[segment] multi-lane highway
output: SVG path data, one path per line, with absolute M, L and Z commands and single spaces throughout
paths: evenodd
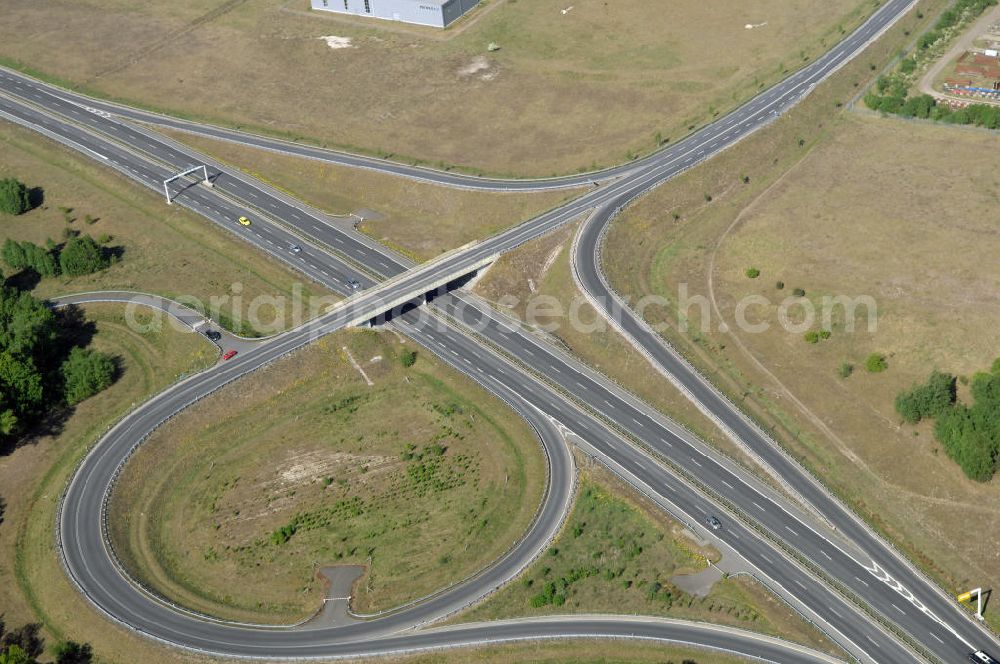
M 610 212 L 634 196 L 732 144 L 778 116 L 906 11 L 909 1 L 886 3 L 863 27 L 822 58 L 734 112 L 665 151 L 610 174 L 620 176 L 567 205 L 467 249 L 415 269 L 364 238 L 330 224 L 308 208 L 244 176 L 222 169 L 212 190 L 197 185 L 180 192 L 177 201 L 234 231 L 232 220 L 249 205 L 267 217 L 240 235 L 336 291 L 355 272 L 369 288 L 342 308 L 211 373 L 177 386 L 144 405 L 102 440 L 82 466 L 66 495 L 60 528 L 67 568 L 80 586 L 105 612 L 161 639 L 214 652 L 229 652 L 229 644 L 286 654 L 311 646 L 318 652 L 352 638 L 370 638 L 438 618 L 475 599 L 516 572 L 551 533 L 552 512 L 535 522 L 538 536 L 477 577 L 388 618 L 352 627 L 360 634 L 329 630 L 310 631 L 308 638 L 209 622 L 175 611 L 136 591 L 104 549 L 100 510 L 118 467 L 151 428 L 195 399 L 328 331 L 417 295 L 592 208 L 603 206 L 605 216 L 593 216 L 594 242 L 578 246 L 595 248 Z M 989 638 L 943 600 L 938 592 L 776 450 L 769 440 L 743 442 L 763 445 L 779 465 L 781 476 L 843 532 L 846 526 L 867 555 L 841 546 L 803 522 L 744 474 L 662 419 L 652 410 L 510 323 L 469 295 L 449 295 L 435 299 L 434 307 L 478 333 L 475 338 L 417 310 L 396 318 L 395 324 L 416 340 L 505 399 L 536 426 L 550 455 L 553 422 L 583 439 L 629 480 L 650 488 L 689 522 L 698 522 L 721 502 L 742 514 L 718 535 L 778 585 L 803 597 L 853 654 L 875 661 L 912 661 L 912 655 L 809 573 L 774 549 L 776 542 L 871 607 L 943 661 L 954 661 Z M 0 112 L 154 188 L 170 173 L 193 164 L 190 152 L 145 130 L 119 120 L 122 109 L 56 90 L 9 71 L 0 73 Z M 362 166 L 455 185 L 507 188 L 510 183 L 483 180 L 366 160 Z M 705 384 L 695 398 L 718 417 L 729 417 L 738 436 L 749 423 Z M 581 275 L 593 263 L 591 294 L 601 285 L 595 261 L 579 260 Z M 346 156 L 303 147 L 311 157 L 343 161 Z M 578 181 L 525 183 L 524 189 L 573 184 Z M 642 343 L 639 327 L 630 336 L 656 360 L 652 345 Z M 685 364 L 666 365 L 664 370 L 695 375 Z M 544 383 L 523 370 L 525 366 L 546 377 Z M 482 350 L 484 341 L 504 355 Z M 290 253 L 290 244 L 301 244 L 303 252 Z M 886 582 L 885 569 L 901 582 Z

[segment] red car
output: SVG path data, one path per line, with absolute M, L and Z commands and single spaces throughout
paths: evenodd
M 230 350 L 226 352 L 225 352 L 223 356 L 222 357 L 223 360 L 228 360 L 232 358 L 237 355 L 237 351 L 235 350 Z

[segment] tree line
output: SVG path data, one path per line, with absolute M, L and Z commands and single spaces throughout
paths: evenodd
M 969 478 L 981 482 L 989 481 L 995 475 L 1000 457 L 1000 358 L 997 358 L 989 372 L 979 372 L 972 377 L 970 384 L 972 405 L 958 402 L 955 375 L 934 371 L 926 383 L 899 394 L 895 401 L 895 408 L 905 422 L 915 424 L 924 419 L 934 419 L 934 437 Z
M 59 245 L 49 239 L 44 247 L 28 241 L 18 241 L 8 238 L 0 249 L 0 255 L 7 266 L 16 271 L 30 269 L 42 277 L 50 277 L 59 275 L 76 276 L 93 273 L 105 269 L 115 260 L 113 253 L 98 244 L 91 236 L 71 234 L 66 243 Z
M 6 448 L 45 416 L 61 406 L 72 406 L 106 388 L 114 381 L 117 371 L 114 359 L 102 353 L 81 347 L 70 317 L 58 315 L 30 293 L 19 291 L 6 285 L 0 285 L 0 448 Z

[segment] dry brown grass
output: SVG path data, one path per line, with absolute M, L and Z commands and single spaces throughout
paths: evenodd
M 895 47 L 887 37 L 866 58 L 846 68 L 791 115 L 705 166 L 688 173 L 638 202 L 613 226 L 605 256 L 613 282 L 624 294 L 663 294 L 676 302 L 678 284 L 687 283 L 692 293 L 715 296 L 722 317 L 713 314 L 709 332 L 701 333 L 698 308 L 690 309 L 692 333 L 680 334 L 672 314 L 667 336 L 767 425 L 800 458 L 951 590 L 998 581 L 997 563 L 997 483 L 978 484 L 966 480 L 933 441 L 929 428 L 900 427 L 892 405 L 893 396 L 937 368 L 963 375 L 986 368 L 996 355 L 997 295 L 1000 277 L 994 258 L 1000 245 L 992 218 L 1000 185 L 991 171 L 991 135 L 918 124 L 832 114 L 834 102 L 844 102 L 870 74 L 868 62 L 881 62 Z M 847 333 L 836 317 L 832 338 L 813 345 L 775 325 L 765 334 L 719 334 L 722 319 L 734 328 L 733 307 L 740 296 L 757 293 L 776 303 L 800 286 L 814 302 L 824 295 L 872 295 L 878 304 L 878 331 Z M 874 376 L 864 372 L 862 360 L 873 351 L 889 355 L 889 371 Z M 836 373 L 842 361 L 855 364 L 855 374 L 844 381 Z M 756 307 L 750 318 L 774 318 L 773 308 Z M 748 280 L 743 272 L 751 265 L 762 270 L 759 279 Z M 893 32 L 918 32 L 911 19 Z M 923 12 L 930 17 L 941 3 L 927 3 Z M 740 182 L 743 173 L 752 176 L 749 186 Z
M 350 148 L 499 173 L 550 175 L 618 163 L 653 148 L 656 134 L 676 140 L 689 127 L 749 96 L 758 87 L 824 51 L 873 4 L 856 0 L 759 0 L 751 4 L 678 1 L 667 6 L 645 0 L 579 0 L 565 16 L 563 0 L 509 1 L 447 40 L 423 31 L 398 31 L 324 15 L 304 15 L 305 1 L 253 0 L 208 5 L 194 0 L 137 4 L 123 0 L 51 1 L 7 0 L 0 32 L 0 57 L 98 93 L 182 114 Z M 352 37 L 356 48 L 332 50 L 318 37 L 328 35 Z M 497 42 L 502 50 L 488 54 L 488 43 Z M 767 24 L 747 31 L 745 24 Z
M 1000 148 L 1000 138 L 851 116 L 830 140 L 807 159 L 763 201 L 749 208 L 730 234 L 722 240 L 715 258 L 714 291 L 722 312 L 730 311 L 734 300 L 749 292 L 772 291 L 774 278 L 803 287 L 817 301 L 821 295 L 871 295 L 878 305 L 877 331 L 869 335 L 863 326 L 852 335 L 835 322 L 831 339 L 812 346 L 797 335 L 777 330 L 761 335 L 740 335 L 740 340 L 813 415 L 828 423 L 837 436 L 825 452 L 836 467 L 853 457 L 852 472 L 837 472 L 845 488 L 865 489 L 865 499 L 897 533 L 928 555 L 958 586 L 1000 583 L 996 552 L 1000 546 L 1000 516 L 993 507 L 1000 498 L 1000 483 L 979 484 L 966 479 L 935 442 L 929 425 L 900 427 L 892 402 L 898 392 L 924 380 L 933 368 L 967 376 L 987 368 L 999 354 L 995 332 L 1000 320 L 1000 234 L 993 220 L 1000 184 L 992 171 L 991 151 Z M 864 358 L 873 351 L 888 354 L 889 371 L 872 376 L 863 370 Z M 739 274 L 748 263 L 759 264 L 767 277 L 751 284 Z M 847 381 L 835 375 L 836 368 L 845 360 L 858 367 Z M 971 542 L 963 535 L 972 530 L 983 533 Z M 761 308 L 761 316 L 773 316 L 773 310 Z
M 30 131 L 4 123 L 0 127 L 0 177 L 16 177 L 30 186 L 44 189 L 43 206 L 17 217 L 0 214 L 0 243 L 8 237 L 43 244 L 47 237 L 61 243 L 66 227 L 96 237 L 111 235 L 110 245 L 123 248 L 122 261 L 106 270 L 78 277 L 43 278 L 33 290 L 39 298 L 86 291 L 115 289 L 144 291 L 170 297 L 191 296 L 206 304 L 213 298 L 241 294 L 242 304 L 234 306 L 232 297 L 220 307 L 224 315 L 239 313 L 244 321 L 252 299 L 260 295 L 290 295 L 294 283 L 304 283 L 304 278 L 203 218 L 178 206 L 166 206 L 158 195 Z M 303 292 L 325 293 L 318 286 L 305 282 Z M 71 208 L 72 223 L 67 225 L 60 207 Z M 98 219 L 94 224 L 85 223 L 87 216 Z M 269 320 L 268 311 L 261 310 L 262 320 Z
M 377 219 L 369 215 L 358 228 L 377 240 L 418 260 L 430 259 L 446 251 L 495 234 L 504 229 L 547 210 L 577 195 L 579 190 L 563 190 L 534 193 L 496 193 L 451 189 L 371 171 L 342 167 L 311 160 L 287 156 L 178 132 L 166 132 L 174 138 L 293 194 L 298 198 L 334 215 L 347 215 L 364 210 L 379 213 Z
M 429 356 L 421 354 L 415 366 L 403 368 L 395 335 L 345 330 L 219 391 L 155 433 L 128 464 L 112 498 L 112 537 L 116 549 L 140 580 L 181 604 L 222 617 L 259 622 L 294 622 L 314 613 L 321 604 L 322 585 L 316 578 L 317 566 L 337 564 L 368 565 L 354 595 L 351 608 L 362 613 L 386 610 L 440 589 L 483 568 L 509 548 L 526 529 L 542 497 L 545 467 L 536 435 L 504 405 Z M 273 543 L 271 533 L 293 522 L 299 528 L 286 543 Z M 349 352 L 373 383 L 371 387 L 350 363 Z M 415 458 L 404 457 L 410 444 Z

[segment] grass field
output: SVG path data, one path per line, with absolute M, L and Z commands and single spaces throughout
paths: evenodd
M 97 237 L 110 235 L 109 245 L 123 249 L 121 261 L 106 270 L 91 275 L 41 279 L 33 289 L 34 295 L 45 297 L 78 292 L 113 289 L 135 290 L 175 297 L 193 297 L 207 305 L 212 297 L 226 298 L 219 309 L 233 327 L 234 313 L 245 321 L 250 304 L 259 295 L 289 296 L 295 283 L 301 283 L 304 295 L 326 292 L 205 219 L 176 206 L 166 206 L 160 196 L 25 129 L 2 123 L 0 129 L 0 177 L 14 177 L 43 191 L 42 205 L 17 218 L 0 214 L 0 243 L 8 237 L 43 244 L 47 237 L 61 243 L 66 228 Z M 273 318 L 267 304 L 259 311 L 265 324 Z M 70 208 L 68 224 L 61 208 Z M 254 333 L 249 327 L 243 333 Z
M 7 507 L 0 523 L 0 606 L 8 628 L 28 622 L 42 621 L 50 645 L 63 638 L 92 642 L 101 662 L 159 661 L 163 649 L 114 627 L 90 607 L 66 578 L 54 546 L 54 521 L 58 498 L 68 478 L 89 446 L 132 405 L 157 392 L 184 375 L 213 364 L 217 357 L 216 349 L 199 335 L 181 333 L 166 325 L 163 330 L 139 334 L 127 325 L 119 305 L 102 304 L 85 307 L 86 317 L 97 325 L 92 347 L 120 358 L 122 371 L 117 381 L 108 389 L 79 404 L 58 435 L 38 438 L 0 459 L 0 488 Z M 193 658 L 186 656 L 175 661 L 191 662 Z
M 705 597 L 699 597 L 682 592 L 671 580 L 676 576 L 698 572 L 706 567 L 706 557 L 718 563 L 718 553 L 692 540 L 681 524 L 670 519 L 662 511 L 639 500 L 635 493 L 600 467 L 592 467 L 583 474 L 575 504 L 562 533 L 549 550 L 513 584 L 462 618 L 481 619 L 574 613 L 618 613 L 667 616 L 735 626 L 766 633 L 834 652 L 836 647 L 752 580 L 736 577 L 718 580 Z
M 431 357 L 422 355 L 411 369 L 401 366 L 401 347 L 392 333 L 341 332 L 209 397 L 154 434 L 126 468 L 112 500 L 112 537 L 117 551 L 142 581 L 186 606 L 233 619 L 288 623 L 308 616 L 321 605 L 322 585 L 315 577 L 318 565 L 367 564 L 367 575 L 358 583 L 351 608 L 364 613 L 385 610 L 440 589 L 479 570 L 504 552 L 525 531 L 536 511 L 544 484 L 545 465 L 535 434 L 501 402 L 495 401 Z M 271 535 L 288 525 L 293 533 L 277 539 Z M 368 379 L 351 365 L 353 356 Z M 271 412 L 270 419 L 246 414 Z
M 966 130 L 833 113 L 835 104 L 845 102 L 871 72 L 867 59 L 843 70 L 791 116 L 742 143 L 740 147 L 660 188 L 633 206 L 612 228 L 605 257 L 615 287 L 634 296 L 655 292 L 676 301 L 680 283 L 709 300 L 710 329 L 702 333 L 699 307 L 689 309 L 690 333 L 682 334 L 672 313 L 667 335 L 736 399 L 744 404 L 800 458 L 950 590 L 998 582 L 996 501 L 998 484 L 968 482 L 934 442 L 929 427 L 901 426 L 891 404 L 896 393 L 923 379 L 935 368 L 964 376 L 988 368 L 998 351 L 994 342 L 998 308 L 997 233 L 992 218 L 1000 186 L 989 163 L 996 136 Z M 878 308 L 877 331 L 868 333 L 863 307 L 854 333 L 847 333 L 844 316 L 835 316 L 831 337 L 812 344 L 777 325 L 775 307 L 797 287 L 816 305 L 825 295 L 872 296 Z M 749 320 L 772 322 L 767 333 L 742 332 L 734 319 L 735 304 L 746 295 L 762 296 L 772 304 L 751 307 Z M 863 360 L 873 351 L 887 355 L 889 370 L 879 374 L 866 373 Z M 853 374 L 843 379 L 838 374 L 843 363 L 853 365 Z M 891 39 L 878 46 L 885 56 L 892 52 Z M 930 17 L 941 4 L 929 3 L 923 10 Z M 719 334 L 721 321 L 738 332 Z M 971 528 L 983 534 L 971 542 L 966 535 Z M 745 275 L 751 266 L 761 272 L 754 280 Z
M 763 0 L 747 5 L 679 0 L 668 7 L 642 0 L 579 0 L 567 14 L 562 0 L 504 2 L 463 31 L 396 30 L 391 24 L 358 22 L 306 11 L 305 0 L 227 0 L 137 4 L 120 0 L 55 1 L 41 5 L 30 0 L 8 0 L 0 33 L 0 59 L 96 93 L 183 115 L 409 160 L 508 174 L 547 175 L 615 164 L 652 149 L 658 140 L 673 139 L 825 50 L 872 9 L 872 3 L 855 0 Z M 354 48 L 331 50 L 321 36 L 351 37 Z M 501 50 L 487 51 L 493 41 Z
M 534 193 L 491 193 L 447 188 L 370 171 L 337 166 L 311 160 L 287 156 L 178 132 L 167 132 L 174 138 L 265 181 L 273 184 L 316 207 L 336 215 L 347 215 L 363 210 L 378 212 L 377 219 L 369 214 L 357 227 L 375 239 L 419 261 L 426 260 L 446 251 L 489 236 L 549 209 L 577 195 L 580 190 L 563 190 Z

